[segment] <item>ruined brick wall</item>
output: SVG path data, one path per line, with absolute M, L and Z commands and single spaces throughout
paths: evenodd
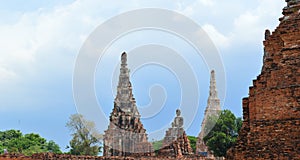
M 283 9 L 283 16 L 280 20 L 280 24 L 272 34 L 266 30 L 264 45 L 264 63 L 261 73 L 253 83 L 253 87 L 250 87 L 249 93 L 249 97 L 243 99 L 243 124 L 236 146 L 231 149 L 228 153 L 228 159 L 300 159 L 300 0 L 287 0 L 288 6 Z
M 185 156 L 181 158 L 177 158 L 170 156 L 171 157 L 163 156 L 158 156 L 138 157 L 123 157 L 113 156 L 109 157 L 91 156 L 79 156 L 63 154 L 43 153 L 39 153 L 31 156 L 15 155 L 12 154 L 8 155 L 0 155 L 0 160 L 163 160 L 161 159 L 166 160 L 211 160 L 209 159 L 204 157 L 189 155 L 191 156 Z

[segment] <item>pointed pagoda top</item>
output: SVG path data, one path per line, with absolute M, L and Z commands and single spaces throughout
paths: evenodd
M 131 112 L 132 113 L 136 116 L 140 116 L 138 112 L 135 99 L 133 96 L 132 90 L 132 86 L 130 80 L 129 70 L 127 67 L 127 53 L 125 52 L 124 51 L 121 55 L 121 63 L 119 79 L 117 91 L 117 94 L 115 100 L 115 105 L 123 111 L 129 113 Z
M 220 103 L 220 99 L 218 97 L 217 87 L 216 83 L 215 72 L 213 69 L 211 72 L 210 83 L 209 92 L 209 96 L 207 102 L 207 106 L 205 112 L 205 116 L 210 116 L 212 114 L 216 114 L 217 112 L 221 110 Z
M 123 52 L 121 56 L 121 65 L 127 65 L 127 53 L 125 52 Z

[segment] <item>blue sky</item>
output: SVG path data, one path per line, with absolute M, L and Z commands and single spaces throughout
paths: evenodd
M 145 8 L 161 8 L 175 11 L 188 17 L 199 24 L 208 34 L 218 50 L 223 62 L 226 78 L 225 84 L 226 90 L 220 94 L 222 101 L 222 108 L 232 110 L 236 116 L 241 116 L 241 100 L 248 95 L 248 87 L 252 84 L 252 80 L 259 74 L 262 64 L 264 29 L 274 30 L 279 23 L 278 19 L 281 15 L 281 9 L 285 6 L 285 2 L 281 0 L 257 0 L 244 2 L 236 0 L 223 1 L 219 0 L 189 0 L 185 1 L 175 0 L 161 1 L 157 0 L 149 1 L 132 0 L 124 2 L 110 1 L 83 0 L 75 1 L 68 0 L 64 1 L 52 0 L 39 1 L 35 0 L 23 1 L 12 0 L 0 3 L 0 110 L 1 130 L 12 129 L 19 129 L 25 133 L 33 132 L 41 134 L 45 138 L 54 140 L 63 148 L 67 145 L 70 139 L 69 132 L 65 125 L 70 115 L 76 113 L 76 109 L 73 98 L 72 79 L 75 61 L 81 47 L 88 36 L 92 33 L 95 28 L 110 18 L 130 10 Z M 175 114 L 175 110 L 180 104 L 181 95 L 179 82 L 175 75 L 167 69 L 156 65 L 149 65 L 132 72 L 131 76 L 135 98 L 141 109 L 152 104 L 162 105 L 162 111 L 152 118 L 143 119 L 145 128 L 151 132 L 169 125 Z M 96 94 L 106 116 L 110 113 L 113 103 L 116 81 L 111 76 L 113 71 L 118 70 L 119 52 L 130 47 L 132 41 L 138 42 L 148 39 L 144 43 L 155 43 L 167 46 L 172 36 L 168 35 L 161 37 L 160 33 L 153 31 L 139 33 L 133 33 L 113 44 L 97 67 L 95 83 Z M 208 94 L 209 80 L 209 70 L 202 58 L 197 57 L 192 49 L 182 43 L 174 46 L 190 64 L 194 71 L 199 84 L 199 106 L 197 106 L 196 115 L 192 124 L 186 128 L 189 135 L 198 135 Z M 166 97 L 155 97 L 156 89 Z M 159 84 L 159 88 L 154 88 L 153 95 L 151 88 L 154 84 Z M 129 64 L 134 54 L 129 52 L 128 58 Z M 106 126 L 98 126 L 100 131 L 106 130 Z M 158 104 L 164 101 L 160 98 L 165 98 L 165 104 Z M 163 138 L 160 136 L 150 138 L 158 139 Z M 178 39 L 173 43 L 180 43 Z M 194 99 L 192 94 L 189 98 Z

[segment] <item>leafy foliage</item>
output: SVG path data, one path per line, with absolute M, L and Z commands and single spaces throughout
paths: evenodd
M 49 152 L 57 153 L 61 153 L 60 148 L 54 141 L 50 140 L 47 144 L 46 147 Z
M 154 150 L 155 151 L 159 151 L 157 150 L 161 149 L 163 140 L 159 140 L 157 141 L 153 141 L 152 143 Z
M 0 153 L 4 153 L 3 152 L 5 148 L 10 153 L 21 153 L 27 155 L 31 155 L 34 153 L 46 152 L 61 153 L 59 146 L 53 141 L 46 142 L 48 141 L 46 139 L 41 137 L 40 135 L 32 133 L 23 135 L 19 130 L 8 130 L 6 131 L 0 132 Z
M 241 117 L 238 117 L 236 120 L 237 130 L 237 132 L 238 134 L 242 126 L 242 123 L 243 121 Z
M 101 148 L 100 144 L 101 136 L 96 130 L 95 128 L 95 124 L 91 121 L 85 120 L 83 116 L 78 114 L 75 114 L 70 116 L 69 122 L 67 122 L 66 126 L 73 132 L 72 135 L 73 137 L 71 141 L 70 140 L 70 144 L 71 150 L 70 148 L 70 153 L 76 155 L 98 155 L 99 152 L 101 152 Z
M 195 153 L 196 149 L 197 137 L 193 136 L 188 136 L 188 138 L 190 142 L 191 148 L 192 148 L 194 153 Z
M 208 118 L 208 123 L 215 123 L 214 127 L 212 129 L 204 138 L 204 140 L 209 149 L 209 150 L 213 151 L 213 154 L 218 157 L 221 157 L 226 155 L 226 151 L 235 144 L 237 136 L 242 124 L 242 119 L 240 118 L 236 118 L 234 114 L 229 110 L 223 110 L 220 115 L 218 119 L 217 118 L 213 116 Z

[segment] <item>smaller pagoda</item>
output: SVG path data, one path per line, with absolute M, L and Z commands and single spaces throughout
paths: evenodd
M 193 154 L 192 147 L 191 149 L 190 143 L 187 136 L 185 131 L 183 127 L 183 117 L 181 117 L 181 112 L 178 108 L 176 111 L 176 116 L 173 122 L 172 123 L 172 127 L 167 130 L 166 133 L 166 134 L 163 140 L 163 144 L 162 149 L 159 150 L 159 154 L 166 156 L 181 157 L 184 155 L 189 155 Z

